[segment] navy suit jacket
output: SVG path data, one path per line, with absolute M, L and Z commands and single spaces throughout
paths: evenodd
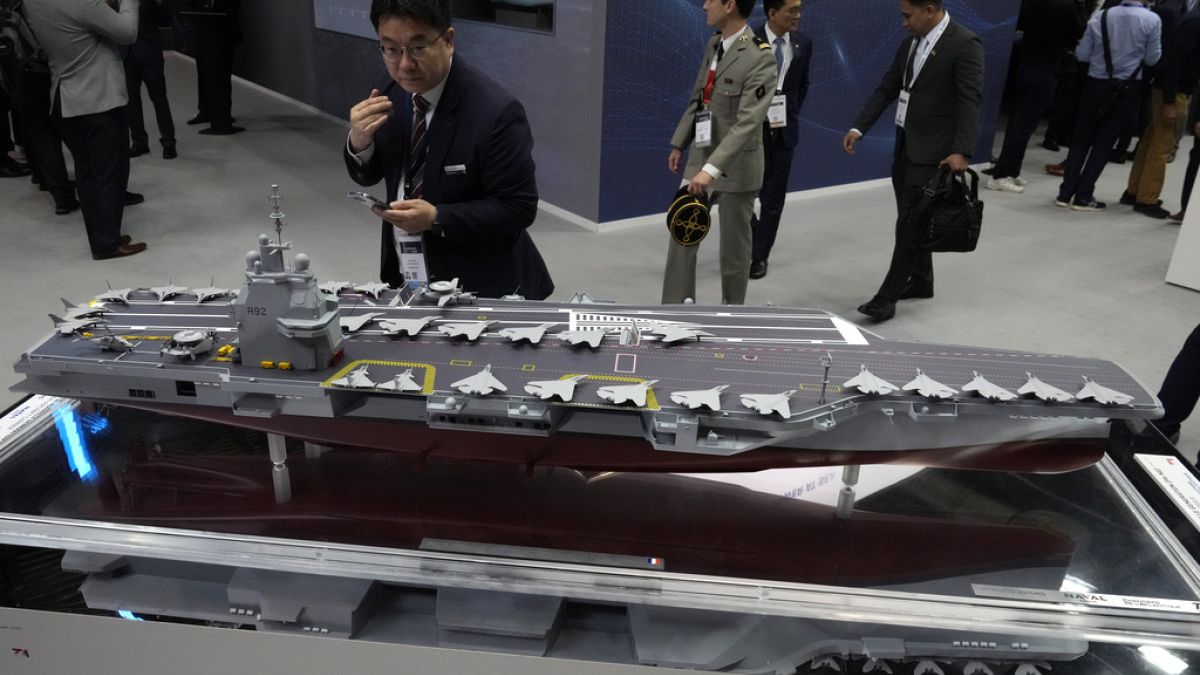
M 792 47 L 793 57 L 786 76 L 782 84 L 781 92 L 786 98 L 786 113 L 787 125 L 782 131 L 780 140 L 787 149 L 794 149 L 799 139 L 799 113 L 808 92 L 810 79 L 810 65 L 813 47 L 811 38 L 803 33 L 798 31 L 789 34 L 787 38 Z M 754 28 L 755 34 L 763 40 L 768 41 L 764 24 Z M 766 128 L 770 131 L 769 122 L 765 122 Z M 772 51 L 775 45 L 771 44 Z
M 426 232 L 423 236 L 430 281 L 459 278 L 463 288 L 489 298 L 518 293 L 532 299 L 545 299 L 553 290 L 553 281 L 526 230 L 537 214 L 538 197 L 532 153 L 533 141 L 523 106 L 513 95 L 467 64 L 461 56 L 455 55 L 428 132 L 428 147 L 422 197 L 437 207 L 441 233 Z M 411 96 L 389 78 L 378 88 L 395 104 L 391 119 L 376 132 L 374 155 L 362 167 L 346 148 L 344 157 L 350 177 L 364 187 L 386 180 L 388 202 L 397 198 L 400 179 L 408 160 L 412 121 Z M 381 280 L 394 286 L 403 285 L 391 223 L 382 222 Z

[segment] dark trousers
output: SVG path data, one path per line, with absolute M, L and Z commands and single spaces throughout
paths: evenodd
M 1042 116 L 1053 101 L 1057 74 L 1054 70 L 1047 70 L 1034 67 L 1026 67 L 1019 71 L 1017 77 L 1016 92 L 1017 102 L 1012 112 L 1001 153 L 993 169 L 992 175 L 996 179 L 1019 176 L 1028 144 L 1039 124 Z
M 128 132 L 124 106 L 100 113 L 65 118 L 61 117 L 61 105 L 55 104 L 55 116 L 60 119 L 66 134 L 65 139 L 74 159 L 78 194 L 92 255 L 106 254 L 117 248 L 121 234 L 125 194 L 129 178 Z
M 1200 397 L 1200 324 L 1190 334 L 1169 369 L 1158 395 L 1165 410 L 1164 417 L 1152 423 L 1167 437 L 1179 433 L 1182 424 L 1192 413 Z
M 920 198 L 920 189 L 936 175 L 939 166 L 910 163 L 903 145 L 903 132 L 899 132 L 897 138 L 900 150 L 892 166 L 892 180 L 898 213 L 895 229 L 895 242 L 890 267 L 875 297 L 894 303 L 909 284 L 933 286 L 934 277 L 931 253 L 920 248 L 919 244 L 923 231 L 919 224 L 909 222 L 909 213 Z
M 787 194 L 788 183 L 794 154 L 793 149 L 786 146 L 783 140 L 784 133 L 777 129 L 769 129 L 764 133 L 765 169 L 763 185 L 759 194 L 761 217 L 754 217 L 751 222 L 753 238 L 752 261 L 767 261 L 775 241 Z
M 25 132 L 25 147 L 34 180 L 50 192 L 56 203 L 62 203 L 75 197 L 74 189 L 70 186 L 68 173 L 62 149 L 65 133 L 61 120 L 50 114 L 51 99 L 50 95 L 51 81 L 50 74 L 24 73 L 17 103 L 17 108 L 23 120 Z
M 14 141 L 19 145 L 21 140 L 14 135 L 14 131 L 10 122 L 10 111 L 13 107 L 9 95 L 2 89 L 0 89 L 0 154 L 6 153 L 14 149 Z
M 131 50 L 125 60 L 125 69 L 129 99 L 128 110 L 128 119 L 131 143 L 139 145 L 148 145 L 149 140 L 145 125 L 140 86 L 144 83 L 154 107 L 160 135 L 160 142 L 163 147 L 172 147 L 176 144 L 175 129 L 168 98 L 164 69 L 164 63 L 161 53 L 154 57 L 143 58 L 138 56 L 136 50 Z
M 1073 198 L 1080 203 L 1093 200 L 1095 184 L 1105 167 L 1114 143 L 1131 116 L 1135 115 L 1142 96 L 1143 86 L 1141 82 L 1132 82 L 1108 114 L 1098 113 L 1098 109 L 1102 108 L 1111 90 L 1112 82 L 1089 77 L 1081 96 L 1074 138 L 1068 155 L 1063 179 L 1059 191 L 1059 200 L 1066 201 Z
M 1087 80 L 1087 66 L 1074 61 L 1073 55 L 1065 60 L 1060 69 L 1054 100 L 1049 115 L 1049 121 L 1045 136 L 1046 140 L 1067 146 L 1073 142 L 1079 101 L 1083 87 Z
M 225 129 L 232 127 L 232 86 L 231 81 L 235 46 L 229 38 L 203 29 L 198 31 L 196 61 L 197 65 L 199 113 L 209 119 L 212 128 Z

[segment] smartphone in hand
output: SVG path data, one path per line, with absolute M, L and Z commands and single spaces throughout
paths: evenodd
M 358 191 L 348 191 L 346 197 L 363 203 L 371 207 L 376 207 L 387 211 L 391 206 L 387 203 L 366 192 Z

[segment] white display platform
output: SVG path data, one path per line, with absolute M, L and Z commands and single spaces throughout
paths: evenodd
M 1194 208 L 1185 216 L 1166 277 L 1166 282 L 1200 291 L 1200 208 Z M 1190 203 L 1196 199 L 1198 192 L 1194 185 Z

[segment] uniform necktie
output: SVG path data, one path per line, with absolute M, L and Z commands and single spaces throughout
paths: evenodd
M 412 97 L 413 109 L 413 129 L 407 174 L 408 189 L 406 191 L 406 199 L 417 199 L 422 198 L 423 182 L 427 149 L 426 131 L 427 127 L 426 119 L 429 108 L 429 102 L 418 94 Z
M 777 72 L 781 72 L 783 68 L 784 56 L 784 40 L 782 36 L 777 36 L 774 40 L 775 49 L 774 50 L 775 59 L 777 64 Z

